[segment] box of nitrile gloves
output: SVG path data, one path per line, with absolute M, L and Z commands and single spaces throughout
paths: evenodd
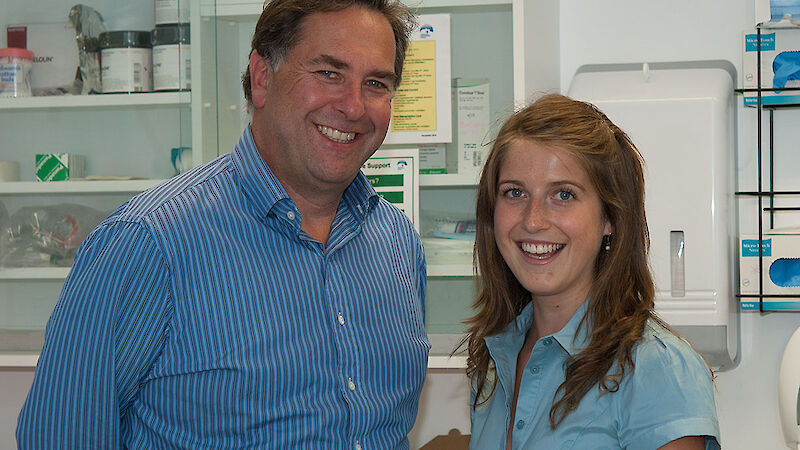
M 761 32 L 761 63 L 760 72 L 762 89 L 775 89 L 771 91 L 762 91 L 762 105 L 787 105 L 800 104 L 800 90 L 782 90 L 782 88 L 793 88 L 800 87 L 800 35 L 794 30 L 766 29 Z M 747 89 L 753 89 L 757 87 L 759 74 L 758 55 L 758 40 L 757 33 L 747 32 L 744 35 L 744 45 L 742 79 L 743 87 Z M 757 106 L 757 92 L 744 92 L 744 106 Z
M 759 299 L 752 297 L 742 297 L 741 302 L 741 310 L 758 310 L 760 306 L 772 310 L 800 310 L 800 230 L 788 229 L 790 230 L 772 230 L 763 234 L 761 244 L 761 253 L 759 254 L 758 236 L 744 235 L 740 237 L 740 293 L 750 295 L 759 294 L 760 288 L 764 295 L 797 295 L 797 297 L 766 297 L 759 306 Z M 764 280 L 763 290 L 759 285 L 759 272 Z
M 35 175 L 36 181 L 63 181 L 85 177 L 85 159 L 82 155 L 78 155 L 67 153 L 47 153 L 45 154 L 35 154 Z

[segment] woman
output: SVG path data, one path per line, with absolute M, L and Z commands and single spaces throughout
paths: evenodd
M 512 116 L 503 126 L 488 157 L 478 188 L 476 259 L 482 278 L 475 316 L 469 320 L 467 371 L 473 382 L 471 449 L 611 449 L 689 449 L 720 448 L 712 375 L 702 358 L 653 314 L 655 291 L 647 260 L 649 242 L 644 205 L 644 182 L 641 157 L 628 136 L 592 105 L 557 95 L 547 95 Z

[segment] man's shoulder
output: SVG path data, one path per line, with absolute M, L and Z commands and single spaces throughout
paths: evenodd
M 213 202 L 221 200 L 219 196 L 209 195 L 203 191 L 210 190 L 227 190 L 232 180 L 231 175 L 230 154 L 225 154 L 203 165 L 176 176 L 135 196 L 130 199 L 112 215 L 113 219 L 118 221 L 139 222 L 158 217 L 162 220 L 167 220 L 171 217 L 176 220 L 181 220 L 186 213 Z
M 380 225 L 390 225 L 395 232 L 404 234 L 416 239 L 420 239 L 411 220 L 403 211 L 382 197 L 378 196 L 378 201 L 376 201 L 371 215 L 376 223 Z

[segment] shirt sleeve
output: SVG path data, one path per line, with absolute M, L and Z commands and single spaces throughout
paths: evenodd
M 418 258 L 418 293 L 420 301 L 420 309 L 422 314 L 423 324 L 426 320 L 426 297 L 427 275 L 427 267 L 425 253 L 420 238 L 417 236 L 415 240 L 416 242 Z
M 85 449 L 121 447 L 120 425 L 127 409 L 135 398 L 140 383 L 157 357 L 166 337 L 171 316 L 171 306 L 168 271 L 161 252 L 145 227 L 140 224 L 108 221 L 92 232 L 83 244 L 46 327 L 44 346 L 40 355 L 31 389 L 20 413 L 17 426 L 17 441 L 20 449 L 64 448 Z
M 645 336 L 635 351 L 634 370 L 622 383 L 619 390 L 621 401 L 617 403 L 620 443 L 624 449 L 655 449 L 684 436 L 706 436 L 706 449 L 719 449 L 719 430 L 714 397 L 714 387 L 709 368 L 697 353 L 687 344 L 673 335 L 658 336 L 652 333 Z

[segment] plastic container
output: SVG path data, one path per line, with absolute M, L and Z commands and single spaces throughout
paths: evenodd
M 152 33 L 153 89 L 157 91 L 191 90 L 191 58 L 190 31 L 189 24 L 157 25 Z
M 102 93 L 127 93 L 152 91 L 152 54 L 151 33 L 147 31 L 108 31 L 99 34 L 101 71 L 100 78 Z
M 34 53 L 26 49 L 16 48 L 4 48 L 0 50 L 0 97 L 31 97 L 30 73 L 34 57 Z
M 190 0 L 154 0 L 155 18 L 155 26 L 169 24 L 185 23 L 189 22 L 189 4 Z

